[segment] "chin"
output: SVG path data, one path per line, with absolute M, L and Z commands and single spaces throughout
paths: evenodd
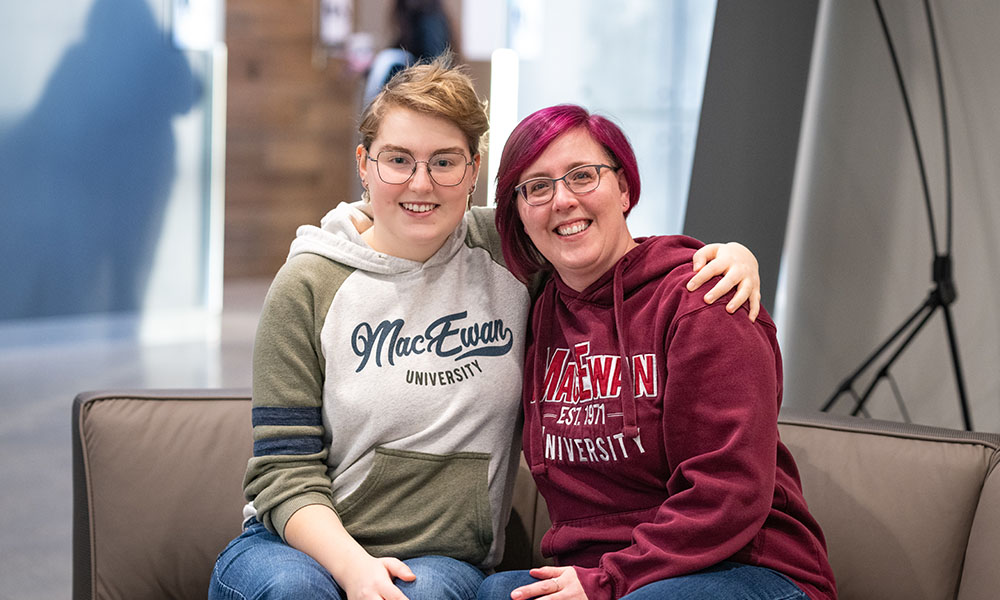
M 589 253 L 585 255 L 574 253 L 573 255 L 567 256 L 564 255 L 560 263 L 566 269 L 576 271 L 584 270 L 596 264 L 600 259 L 600 257 L 594 254 Z

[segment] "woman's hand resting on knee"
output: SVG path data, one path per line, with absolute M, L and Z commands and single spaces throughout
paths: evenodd
M 338 582 L 347 594 L 349 600 L 407 600 L 407 598 L 393 582 L 393 577 L 405 581 L 415 581 L 415 576 L 408 566 L 398 559 L 389 557 L 383 558 L 368 557 L 368 559 L 361 562 L 350 569 L 351 574 L 347 576 L 342 576 L 342 580 Z
M 517 588 L 511 594 L 513 600 L 527 600 L 531 599 L 544 600 L 587 600 L 587 597 L 573 567 L 562 567 L 548 566 L 533 569 L 529 572 L 531 576 L 541 580 L 541 581 Z
M 330 572 L 336 582 L 347 594 L 349 600 L 409 600 L 393 583 L 393 577 L 405 581 L 413 581 L 416 577 L 408 566 L 396 558 L 374 558 L 350 536 L 333 510 L 324 505 L 315 504 L 302 507 L 292 515 L 285 528 L 286 542 L 310 556 Z

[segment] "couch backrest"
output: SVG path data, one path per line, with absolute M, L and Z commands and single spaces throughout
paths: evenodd
M 815 414 L 808 416 L 786 414 L 781 417 L 780 434 L 797 461 L 807 503 L 824 530 L 841 600 L 945 599 L 980 600 L 997 597 L 999 581 L 993 568 L 1000 556 L 999 482 L 995 472 L 1000 436 Z M 970 535 L 975 521 L 977 532 L 970 547 Z M 964 564 L 966 575 L 960 589 Z
M 252 449 L 249 394 L 247 389 L 81 393 L 73 407 L 74 513 L 74 555 L 73 598 L 204 598 L 215 556 L 239 533 L 243 473 Z M 857 419 L 782 414 L 780 436 L 796 457 L 809 507 L 823 527 L 842 600 L 915 598 L 971 600 L 993 599 L 1000 584 L 994 571 L 1000 552 L 1000 475 L 995 475 L 1000 435 L 978 434 Z M 524 568 L 542 563 L 537 544 L 549 524 L 546 508 L 523 464 L 515 488 L 514 510 L 507 531 L 507 550 L 501 568 Z

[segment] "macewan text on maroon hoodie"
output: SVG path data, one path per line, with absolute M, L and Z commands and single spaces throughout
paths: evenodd
M 837 595 L 821 529 L 806 508 L 794 459 L 779 439 L 776 421 L 782 394 L 781 361 L 773 322 L 764 310 L 753 324 L 742 310 L 733 316 L 725 311 L 726 300 L 710 305 L 684 287 L 692 272 L 692 254 L 703 244 L 685 236 L 647 237 L 590 287 L 578 294 L 553 275 L 535 303 L 528 343 L 523 401 L 525 413 L 523 449 L 554 524 L 542 539 L 542 552 L 561 565 L 573 565 L 590 600 L 616 599 L 657 580 L 693 573 L 726 560 L 772 568 L 794 581 L 812 600 L 833 600 Z

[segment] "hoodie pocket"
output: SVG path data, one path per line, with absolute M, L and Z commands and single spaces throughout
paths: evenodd
M 592 559 L 605 553 L 621 550 L 631 543 L 633 530 L 640 524 L 653 521 L 661 505 L 656 505 L 647 508 L 556 522 L 552 526 L 543 536 L 541 543 L 542 556 L 558 556 L 560 563 L 592 566 Z
M 493 534 L 488 483 L 489 454 L 466 452 L 442 455 L 384 448 L 377 448 L 370 472 L 359 488 L 336 506 L 337 513 L 352 536 L 374 556 L 392 556 L 403 559 L 424 555 L 443 555 L 478 565 L 486 559 L 494 538 Z

